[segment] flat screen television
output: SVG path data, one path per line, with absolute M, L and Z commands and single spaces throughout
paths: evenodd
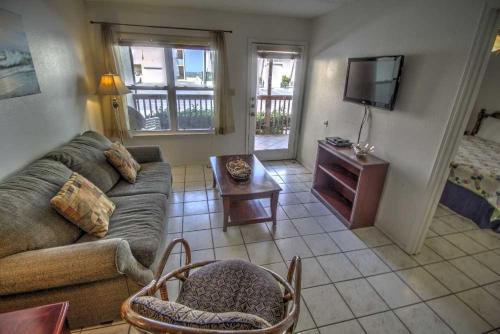
M 384 109 L 393 110 L 397 94 L 404 58 L 401 54 L 397 56 L 388 56 L 361 58 L 348 58 L 347 75 L 343 100 L 372 106 Z

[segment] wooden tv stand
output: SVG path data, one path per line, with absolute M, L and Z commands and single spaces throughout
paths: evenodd
M 312 193 L 324 204 L 350 229 L 373 225 L 376 215 L 389 163 L 369 154 L 365 159 L 357 158 L 351 147 L 342 148 L 331 145 L 324 140 L 319 140 L 313 183 Z

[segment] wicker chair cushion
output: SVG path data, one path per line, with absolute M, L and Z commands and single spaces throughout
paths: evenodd
M 283 319 L 284 309 L 283 294 L 276 280 L 267 272 L 257 266 L 241 260 L 227 260 L 206 265 L 193 273 L 184 283 L 178 297 L 177 302 L 193 309 L 209 312 L 219 313 L 230 312 L 240 312 L 255 315 L 274 325 Z
M 214 313 L 195 310 L 176 302 L 164 301 L 154 297 L 146 296 L 135 298 L 132 302 L 132 309 L 136 312 L 148 318 L 163 322 L 180 326 L 208 329 L 225 330 L 247 330 L 260 329 L 270 327 L 269 323 L 263 319 L 255 315 L 238 312 Z

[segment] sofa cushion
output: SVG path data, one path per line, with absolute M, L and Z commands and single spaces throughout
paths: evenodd
M 51 200 L 51 205 L 64 217 L 74 224 L 78 226 L 84 231 L 92 235 L 99 237 L 104 237 L 108 231 L 109 219 L 115 209 L 114 203 L 98 188 L 84 177 L 77 173 L 73 173 L 69 180 L 63 186 L 59 192 Z
M 76 137 L 68 143 L 48 153 L 45 158 L 59 161 L 75 172 L 79 173 L 93 183 L 104 192 L 108 191 L 117 183 L 120 178 L 119 174 L 112 165 L 107 162 L 104 152 L 110 147 L 102 142 L 89 136 L 87 133 Z
M 108 149 L 112 144 L 112 143 L 108 138 L 101 134 L 97 132 L 93 131 L 87 131 L 83 133 L 82 136 L 88 137 L 93 139 L 102 145 L 103 145 L 104 148 L 102 149 L 104 150 Z
M 167 214 L 167 199 L 165 195 L 159 194 L 143 194 L 134 196 L 113 197 L 109 198 L 115 203 L 116 208 L 109 222 L 109 229 L 105 239 L 118 238 L 122 238 L 128 241 L 133 255 L 144 266 L 149 267 L 153 262 L 160 243 L 163 231 L 166 224 Z M 77 242 L 84 242 L 97 240 L 97 238 L 88 234 L 84 234 Z
M 0 258 L 6 256 L 24 251 L 66 245 L 72 243 L 81 236 L 81 230 L 61 216 L 51 207 L 50 200 L 59 190 L 71 175 L 72 171 L 59 162 L 42 158 L 0 183 Z
M 151 145 L 145 146 L 126 146 L 127 149 L 137 162 L 141 164 L 145 163 L 156 162 L 163 162 L 164 160 L 162 152 L 159 146 Z
M 150 163 L 145 163 L 141 165 L 141 170 L 138 172 L 135 184 L 128 183 L 124 180 L 120 180 L 107 194 L 109 196 L 124 196 L 140 194 L 155 193 L 160 193 L 169 196 L 171 188 L 171 168 L 169 164 L 165 162 L 154 162 Z

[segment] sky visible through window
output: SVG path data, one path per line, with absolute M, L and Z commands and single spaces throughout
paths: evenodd
M 202 72 L 203 70 L 203 52 L 201 52 L 197 50 L 192 50 L 186 49 L 185 52 L 185 59 L 186 67 L 187 71 L 192 72 Z

